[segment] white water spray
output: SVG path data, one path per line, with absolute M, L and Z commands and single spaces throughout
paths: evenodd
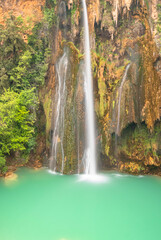
M 64 112 L 66 101 L 66 79 L 67 75 L 68 59 L 68 55 L 66 50 L 65 48 L 63 56 L 61 57 L 59 61 L 56 65 L 56 70 L 58 82 L 58 85 L 56 91 L 56 100 L 57 98 L 56 106 L 55 115 L 54 113 L 55 121 L 53 135 L 52 144 L 52 148 L 50 160 L 50 168 L 52 171 L 56 171 L 57 153 L 58 142 L 60 144 L 62 161 L 61 171 L 63 174 L 64 166 L 64 151 L 63 147 L 64 129 Z
M 127 76 L 127 74 L 131 64 L 128 64 L 127 66 L 124 74 L 122 80 L 119 90 L 119 94 L 118 105 L 118 110 L 117 125 L 116 133 L 119 137 L 120 133 L 120 116 L 121 102 L 122 92 L 123 86 Z
M 85 59 L 85 84 L 84 82 L 86 101 L 86 116 L 87 136 L 87 143 L 86 150 L 84 156 L 86 164 L 85 168 L 85 172 L 86 174 L 95 175 L 96 173 L 96 156 L 95 135 L 95 128 L 94 113 L 94 109 L 93 88 L 92 78 L 91 67 L 91 63 L 90 46 L 89 33 L 88 20 L 87 9 L 85 0 L 82 0 L 83 8 L 84 29 L 84 39 Z

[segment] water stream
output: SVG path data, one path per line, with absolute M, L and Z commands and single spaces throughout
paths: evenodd
M 50 161 L 50 168 L 52 171 L 56 171 L 57 153 L 58 147 L 58 143 L 61 149 L 62 167 L 61 171 L 63 174 L 64 164 L 64 150 L 63 146 L 64 130 L 64 111 L 66 103 L 66 80 L 67 74 L 68 60 L 68 56 L 67 49 L 64 49 L 64 53 L 56 65 L 56 74 L 58 82 L 57 84 L 56 93 L 56 107 L 54 117 L 54 126 L 52 142 L 52 147 Z
M 85 59 L 85 83 L 84 81 L 85 94 L 86 102 L 85 100 L 86 108 L 86 118 L 87 138 L 87 144 L 84 156 L 86 165 L 85 168 L 85 173 L 91 175 L 95 175 L 96 173 L 96 159 L 95 132 L 94 108 L 93 85 L 91 67 L 90 42 L 89 35 L 88 17 L 86 4 L 85 0 L 82 0 L 83 10 L 84 30 L 84 39 Z
M 118 111 L 117 124 L 116 133 L 118 137 L 120 134 L 120 117 L 121 103 L 122 92 L 123 86 L 127 77 L 127 74 L 129 69 L 131 65 L 132 64 L 128 64 L 127 66 L 124 74 L 122 80 L 119 90 L 118 101 Z

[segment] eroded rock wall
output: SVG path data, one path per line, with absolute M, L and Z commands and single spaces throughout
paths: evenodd
M 127 169 L 135 172 L 143 170 L 142 163 L 146 170 L 148 165 L 143 163 L 150 157 L 154 160 L 156 151 L 160 150 L 155 147 L 150 147 L 144 145 L 142 155 L 144 159 L 138 163 L 136 158 L 131 157 L 134 151 L 137 156 L 139 150 L 136 144 L 127 155 L 123 149 L 126 146 L 122 144 L 124 137 L 120 140 L 117 140 L 116 134 L 122 135 L 122 130 L 127 128 L 131 124 L 135 124 L 138 128 L 144 121 L 148 130 L 151 134 L 148 138 L 153 139 L 153 133 L 155 128 L 156 122 L 160 120 L 161 110 L 161 100 L 160 95 L 161 91 L 160 82 L 160 61 L 159 16 L 159 1 L 107 1 L 102 8 L 102 21 L 100 21 L 103 27 L 98 31 L 100 39 L 96 41 L 96 49 L 93 55 L 93 68 L 98 87 L 97 91 L 98 95 L 96 102 L 96 110 L 102 130 L 100 136 L 102 151 L 106 155 L 104 163 L 117 166 L 122 158 L 126 163 L 118 166 L 122 169 Z M 121 97 L 120 120 L 118 120 L 118 105 L 120 92 L 120 86 L 125 72 L 125 68 L 129 63 L 130 65 L 122 90 Z M 119 132 L 117 132 L 118 121 L 119 121 Z M 151 165 L 155 164 L 151 160 Z M 157 167 L 161 164 L 157 162 Z M 134 143 L 130 142 L 128 146 Z M 157 159 L 160 159 L 157 154 Z M 128 166 L 131 162 L 131 167 Z M 131 137 L 136 140 L 134 136 Z M 135 162 L 138 168 L 135 166 Z
M 155 138 L 153 134 L 156 128 L 158 135 L 159 127 L 156 127 L 156 121 L 160 120 L 161 110 L 160 57 L 160 43 L 158 27 L 159 15 L 158 7 L 159 1 L 124 1 L 118 0 L 110 1 L 92 1 L 88 0 L 87 4 L 89 19 L 90 36 L 92 59 L 93 78 L 95 101 L 95 109 L 97 129 L 97 142 L 99 153 L 99 165 L 101 168 L 114 167 L 119 167 L 120 170 L 136 173 L 149 170 L 153 167 L 159 168 L 160 164 L 159 145 L 157 144 L 159 137 Z M 42 89 L 45 93 L 42 99 L 47 116 L 47 135 L 50 135 L 52 128 L 52 113 L 55 107 L 53 102 L 54 90 L 56 88 L 55 71 L 55 65 L 58 59 L 62 54 L 62 42 L 65 40 L 67 44 L 71 41 L 79 56 L 83 53 L 83 47 L 82 12 L 81 1 L 70 1 L 65 2 L 67 14 L 66 20 L 60 24 L 62 18 L 59 18 L 59 27 L 55 27 L 53 32 L 54 38 L 52 61 L 49 70 L 47 82 L 47 87 Z M 77 168 L 83 156 L 83 149 L 82 147 L 79 161 L 76 149 L 82 143 L 76 141 L 78 136 L 75 131 L 65 133 L 69 136 L 66 140 L 71 142 L 70 146 L 65 145 L 66 173 L 70 173 L 77 172 Z M 118 110 L 119 88 L 127 66 L 129 63 L 130 65 L 122 90 L 120 116 L 120 123 L 119 136 L 117 142 L 115 137 L 118 121 Z M 79 65 L 71 50 L 71 64 L 77 66 L 71 76 L 73 83 L 77 82 L 80 77 L 79 72 Z M 83 86 L 72 85 L 73 92 L 71 96 L 82 95 L 82 90 Z M 76 114 L 83 116 L 82 99 L 77 106 L 78 110 Z M 71 119 L 66 118 L 67 129 L 71 130 Z M 128 129 L 129 143 L 126 139 L 124 132 L 126 128 Z M 59 13 L 61 1 L 57 1 L 57 13 L 60 17 Z M 68 108 L 71 115 L 73 107 L 70 102 Z M 144 134 L 142 141 L 138 140 L 141 136 L 140 132 Z M 146 129 L 144 133 L 142 129 L 143 124 Z M 146 145 L 146 138 L 151 139 Z M 138 143 L 142 146 L 140 151 L 138 147 Z M 73 143 L 69 137 L 74 139 Z M 61 167 L 61 162 L 57 164 Z

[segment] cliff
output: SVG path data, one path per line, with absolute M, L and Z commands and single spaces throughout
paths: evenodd
M 161 106 L 160 67 L 160 43 L 159 22 L 159 2 L 155 1 L 145 2 L 147 1 L 134 1 L 87 1 L 87 5 L 89 17 L 90 38 L 92 54 L 92 62 L 95 92 L 95 107 L 97 123 L 97 141 L 100 151 L 100 158 L 99 162 L 102 162 L 102 167 L 106 167 L 116 166 L 123 170 L 127 170 L 136 173 L 160 166 L 160 159 L 159 155 L 160 149 L 159 142 L 160 131 L 156 133 L 156 128 L 158 128 L 161 112 Z M 68 1 L 67 8 L 67 16 L 66 25 L 63 26 L 66 31 L 66 36 L 63 36 L 63 31 L 61 28 L 61 36 L 68 41 L 72 41 L 83 54 L 81 28 L 82 23 L 81 14 L 81 4 L 77 1 Z M 121 98 L 121 105 L 119 125 L 119 132 L 116 132 L 118 121 L 118 112 L 119 90 L 126 68 L 128 64 L 131 64 L 122 89 Z M 124 130 L 130 138 L 125 140 L 125 136 Z M 138 149 L 138 144 L 141 145 L 142 150 Z M 143 135 L 140 140 L 140 131 Z M 116 142 L 113 138 L 117 138 L 117 147 Z M 73 149 L 78 144 L 75 142 Z M 77 134 L 73 137 L 77 140 Z M 75 163 L 77 157 L 75 154 Z M 117 152 L 117 156 L 113 153 Z
M 122 171 L 126 171 L 134 173 L 160 171 L 161 159 L 161 147 L 160 143 L 161 133 L 160 123 L 161 109 L 161 68 L 160 47 L 161 49 L 160 31 L 161 1 L 157 0 L 150 1 L 138 0 L 87 0 L 92 60 L 93 80 L 95 100 L 95 110 L 97 130 L 97 139 L 99 167 L 104 169 L 116 167 Z M 81 1 L 74 0 L 62 1 L 26 1 L 21 0 L 17 1 L 11 1 L 1 1 L 0 8 L 0 22 L 3 22 L 3 17 L 11 11 L 17 16 L 21 15 L 25 20 L 29 17 L 33 25 L 41 20 L 43 16 L 43 7 L 54 9 L 54 20 L 50 31 L 54 37 L 49 37 L 51 49 L 51 58 L 44 86 L 39 89 L 39 94 L 40 104 L 42 108 L 41 112 L 46 123 L 45 125 L 46 143 L 42 148 L 49 154 L 44 158 L 50 158 L 52 142 L 55 126 L 55 118 L 57 103 L 56 99 L 59 75 L 56 69 L 65 50 L 68 49 L 68 62 L 66 82 L 66 100 L 64 112 L 64 122 L 62 139 L 58 135 L 58 151 L 57 170 L 61 172 L 62 166 L 62 156 L 61 143 L 64 147 L 63 153 L 64 169 L 64 173 L 73 173 L 78 171 L 78 165 L 83 171 L 83 165 L 82 160 L 84 152 L 84 109 L 83 105 L 84 101 L 84 96 L 83 83 L 81 82 L 83 69 L 83 47 L 82 12 Z M 130 66 L 127 72 L 125 81 L 122 87 L 120 96 L 120 87 L 128 65 Z M 119 96 L 121 108 L 119 110 Z M 40 154 L 42 158 L 44 154 Z
M 45 0 L 1 0 L 0 3 L 0 23 L 2 23 L 4 22 L 4 18 L 6 18 L 10 15 L 8 14 L 14 14 L 16 17 L 21 16 L 27 21 L 33 24 L 34 26 L 34 23 L 39 21 L 42 19 L 43 15 L 42 10 L 45 4 Z

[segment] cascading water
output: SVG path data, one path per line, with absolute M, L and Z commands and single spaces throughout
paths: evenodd
M 56 73 L 58 82 L 56 92 L 56 97 L 57 101 L 56 104 L 56 108 L 54 116 L 55 120 L 53 135 L 52 143 L 52 147 L 50 161 L 50 168 L 52 171 L 56 171 L 57 154 L 58 144 L 60 145 L 61 151 L 62 164 L 61 171 L 63 174 L 64 166 L 64 150 L 63 146 L 64 130 L 64 112 L 66 101 L 66 82 L 68 63 L 68 56 L 67 49 L 64 49 L 64 53 L 56 65 Z
M 85 172 L 86 174 L 95 175 L 96 173 L 96 156 L 95 135 L 95 128 L 94 113 L 94 109 L 93 88 L 92 79 L 91 64 L 90 45 L 89 36 L 88 17 L 87 13 L 87 9 L 85 0 L 82 0 L 83 8 L 84 29 L 84 39 L 85 59 L 85 73 L 84 82 L 85 94 L 86 102 L 85 100 L 86 108 L 86 117 L 87 137 L 87 143 L 86 150 L 84 156 L 86 165 L 85 168 Z
M 128 64 L 127 66 L 124 74 L 122 80 L 119 90 L 118 105 L 118 111 L 117 124 L 116 133 L 118 137 L 120 134 L 120 114 L 121 102 L 122 92 L 123 86 L 127 76 L 127 74 L 131 64 Z

